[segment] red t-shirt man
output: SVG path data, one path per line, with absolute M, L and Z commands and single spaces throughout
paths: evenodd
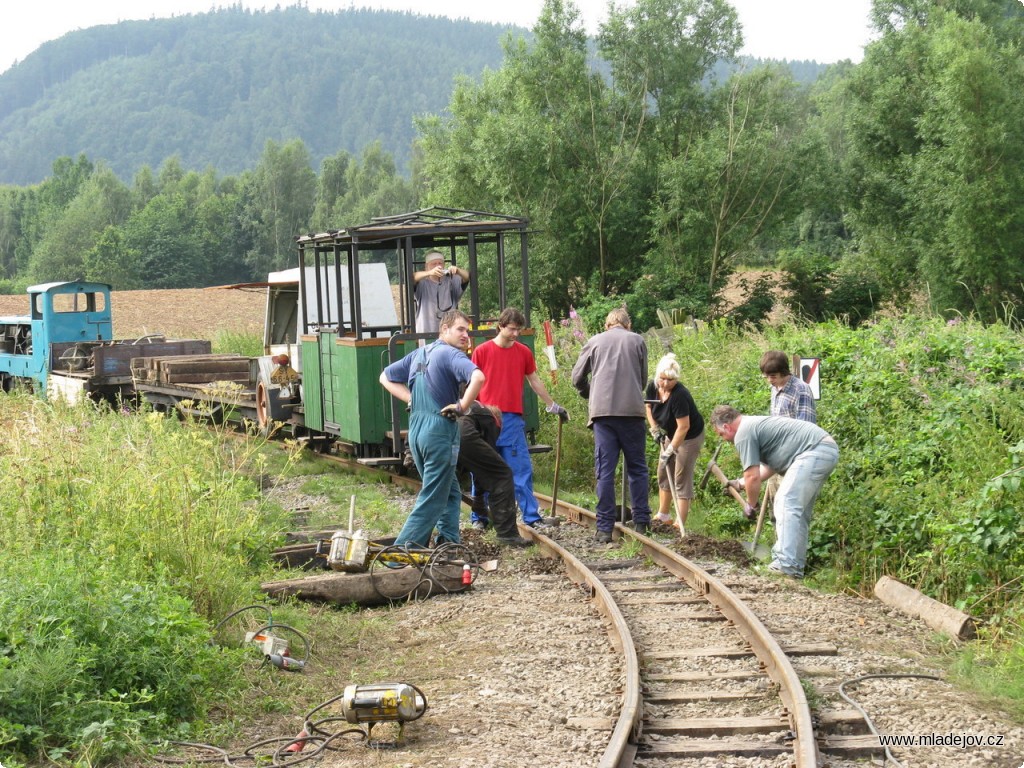
M 533 490 L 532 469 L 526 438 L 526 426 L 523 417 L 523 381 L 527 381 L 538 396 L 547 406 L 547 411 L 567 420 L 568 413 L 553 400 L 537 373 L 536 363 L 532 351 L 517 339 L 527 322 L 521 310 L 510 307 L 502 311 L 498 321 L 498 333 L 495 338 L 477 347 L 472 354 L 472 360 L 484 373 L 486 381 L 478 396 L 479 401 L 487 405 L 493 405 L 502 411 L 502 427 L 496 447 L 513 472 L 516 499 L 523 514 L 523 523 L 535 528 L 542 520 Z M 476 527 L 485 529 L 488 523 L 481 509 L 475 508 L 471 519 Z

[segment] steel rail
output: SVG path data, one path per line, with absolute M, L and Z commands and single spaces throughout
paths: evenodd
M 696 564 L 652 539 L 616 523 L 618 534 L 631 537 L 641 544 L 643 554 L 679 578 L 684 579 L 696 593 L 706 599 L 728 618 L 750 647 L 772 681 L 779 685 L 779 694 L 795 736 L 794 755 L 796 768 L 818 768 L 819 757 L 810 707 L 798 676 L 784 651 L 761 621 L 740 598 L 720 581 Z M 596 516 L 591 512 L 571 503 L 559 499 L 553 514 L 562 512 L 570 522 L 596 527 Z M 551 509 L 551 497 L 536 492 L 537 501 L 547 509 Z

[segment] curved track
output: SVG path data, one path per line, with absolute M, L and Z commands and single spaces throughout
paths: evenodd
M 722 582 L 704 569 L 654 540 L 617 524 L 616 537 L 631 537 L 639 546 L 637 560 L 650 560 L 676 580 L 677 584 L 642 569 L 639 574 L 623 574 L 626 578 L 618 581 L 618 594 L 627 594 L 631 585 L 639 592 L 647 591 L 642 584 L 652 585 L 661 593 L 677 593 L 678 581 L 686 582 L 692 592 L 692 597 L 669 597 L 676 605 L 690 607 L 697 599 L 711 605 L 742 639 L 736 650 L 748 649 L 759 662 L 759 670 L 775 684 L 787 722 L 784 729 L 794 734 L 791 747 L 795 765 L 799 768 L 818 766 L 817 744 L 809 705 L 799 679 L 783 649 L 749 607 Z M 551 538 L 530 530 L 529 534 L 544 551 L 565 561 L 570 577 L 592 591 L 598 608 L 609 622 L 614 644 L 623 650 L 627 683 L 621 711 L 600 766 L 631 766 L 638 746 L 653 746 L 643 738 L 643 719 L 641 670 L 635 642 L 629 627 L 644 622 L 643 602 L 632 602 L 632 620 L 628 622 L 610 591 L 592 569 L 586 567 L 574 555 Z M 593 528 L 596 521 L 592 512 L 559 500 L 556 512 L 563 515 L 571 522 Z M 757 741 L 745 746 L 720 740 L 721 752 L 759 754 L 781 751 L 777 745 Z M 659 749 L 663 756 L 693 754 L 710 747 L 703 745 L 693 748 Z M 678 695 L 659 693 L 659 701 L 686 700 L 687 696 L 710 699 L 708 692 Z M 720 676 L 709 675 L 705 683 L 736 676 L 755 677 L 759 671 L 750 672 L 739 671 Z M 663 681 L 694 682 L 691 674 L 670 675 Z M 700 649 L 681 649 L 678 640 L 672 646 L 674 653 L 684 655 Z M 550 509 L 551 498 L 537 494 L 541 504 Z M 745 725 L 736 721 L 732 727 L 735 733 L 744 730 Z M 750 699 L 764 699 L 763 692 L 755 690 Z M 765 708 L 777 710 L 776 702 L 768 701 Z M 730 725 L 723 725 L 720 732 L 728 732 Z M 668 725 L 662 732 L 674 730 Z
M 547 535 L 520 525 L 522 535 L 530 537 L 545 555 L 563 562 L 569 579 L 585 588 L 607 623 L 611 643 L 621 654 L 624 682 L 619 713 L 612 721 L 576 723 L 576 727 L 610 732 L 600 768 L 626 768 L 636 761 L 655 760 L 660 767 L 705 758 L 759 757 L 802 768 L 820 766 L 819 745 L 809 703 L 787 653 L 830 653 L 827 648 L 784 649 L 743 599 L 708 571 L 652 538 L 617 524 L 615 538 L 628 545 L 614 548 L 594 542 L 595 515 L 584 508 L 559 500 L 555 513 L 574 525 L 558 526 Z M 853 744 L 859 737 L 831 737 L 828 751 L 848 752 L 863 746 Z M 701 703 L 714 702 L 714 717 L 696 716 L 690 707 Z M 392 482 L 415 490 L 419 483 L 411 478 L 391 474 Z M 367 468 L 337 455 L 324 457 L 350 467 Z M 536 494 L 542 506 L 550 510 L 551 498 Z M 844 718 L 840 725 L 857 728 Z

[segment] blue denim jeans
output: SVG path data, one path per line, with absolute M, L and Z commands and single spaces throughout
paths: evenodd
M 774 509 L 777 538 L 772 550 L 773 560 L 785 574 L 802 577 L 804 572 L 808 543 L 808 535 L 814 504 L 824 483 L 837 465 L 839 454 L 837 443 L 829 439 L 798 455 L 786 471 L 775 496 Z
M 497 450 L 513 472 L 516 500 L 522 513 L 523 522 L 530 525 L 541 520 L 538 503 L 534 495 L 532 462 L 526 437 L 526 425 L 522 414 L 504 412 L 501 432 L 497 441 Z

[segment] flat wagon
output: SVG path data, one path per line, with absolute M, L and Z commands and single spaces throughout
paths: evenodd
M 5 392 L 19 387 L 50 398 L 62 398 L 72 402 L 85 398 L 115 402 L 134 394 L 130 360 L 154 356 L 199 354 L 210 351 L 210 343 L 204 340 L 188 339 L 168 339 L 158 334 L 128 340 L 115 340 L 112 335 L 111 288 L 107 284 L 82 281 L 66 281 L 36 285 L 28 288 L 29 315 L 0 317 L 0 386 Z

